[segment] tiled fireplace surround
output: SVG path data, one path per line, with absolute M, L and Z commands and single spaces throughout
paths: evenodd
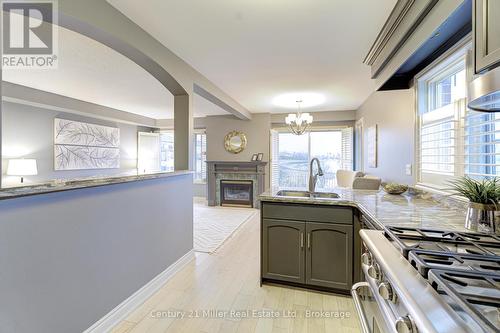
M 208 206 L 219 206 L 221 197 L 220 192 L 220 180 L 253 180 L 253 204 L 254 208 L 259 208 L 258 196 L 265 190 L 265 167 L 268 162 L 239 162 L 217 161 L 207 161 L 208 183 Z

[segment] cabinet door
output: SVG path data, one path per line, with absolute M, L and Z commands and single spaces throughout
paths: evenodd
M 352 285 L 353 267 L 353 225 L 346 225 L 308 222 L 306 225 L 306 284 L 345 290 L 350 290 Z
M 284 221 L 280 220 L 264 219 L 263 222 L 262 245 L 262 274 L 264 278 L 299 283 L 304 283 L 305 279 L 305 269 L 304 265 L 305 255 L 305 223 L 297 221 Z
M 485 69 L 490 68 L 500 64 L 500 1 L 496 0 L 474 0 L 474 34 L 475 40 L 474 45 L 475 51 L 475 69 L 477 73 Z

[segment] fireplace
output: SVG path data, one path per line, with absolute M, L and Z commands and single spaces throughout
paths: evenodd
M 221 206 L 253 207 L 254 200 L 253 197 L 253 180 L 220 180 L 220 202 Z
M 250 197 L 254 200 L 244 205 L 247 207 L 259 208 L 260 204 L 258 197 L 266 187 L 265 181 L 266 173 L 265 173 L 267 162 L 257 161 L 207 161 L 207 197 L 209 206 L 232 205 L 241 205 L 241 200 L 235 203 L 230 203 L 226 201 L 224 205 L 222 201 L 223 197 L 222 182 L 244 182 L 237 185 L 247 185 L 251 182 L 253 183 L 252 192 Z M 227 191 L 226 200 L 228 195 L 235 194 Z

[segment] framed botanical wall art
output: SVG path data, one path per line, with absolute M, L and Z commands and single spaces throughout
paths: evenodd
M 111 127 L 55 118 L 54 123 L 54 166 L 56 171 L 67 170 L 98 169 L 120 168 L 120 129 Z
M 378 155 L 377 149 L 378 141 L 377 143 L 378 137 L 378 129 L 377 125 L 373 125 L 375 126 L 367 127 L 366 131 L 367 153 L 368 167 L 373 168 L 377 168 L 377 153 Z

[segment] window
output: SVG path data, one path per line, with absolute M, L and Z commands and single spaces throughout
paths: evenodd
M 194 138 L 194 182 L 206 182 L 206 135 L 204 131 L 195 131 Z M 160 133 L 160 165 L 161 171 L 166 172 L 174 171 L 174 130 L 167 130 Z
M 174 131 L 162 131 L 160 134 L 160 165 L 161 171 L 165 172 L 169 172 L 174 171 Z
M 315 130 L 300 136 L 285 132 L 272 131 L 271 147 L 272 153 L 271 170 L 272 186 L 291 189 L 296 188 L 307 188 L 309 180 L 309 163 L 312 158 L 316 157 L 320 160 L 322 168 L 324 172 L 324 176 L 318 178 L 318 182 L 316 188 L 320 190 L 330 189 L 336 186 L 336 173 L 338 169 L 345 169 L 352 170 L 353 166 L 352 146 L 353 136 L 353 132 L 352 128 L 345 128 L 342 129 Z
M 496 113 L 486 113 L 467 110 L 464 122 L 464 144 L 465 164 L 464 173 L 473 178 L 479 179 L 484 177 L 488 178 L 500 176 L 500 114 Z
M 160 148 L 160 136 L 158 133 L 144 132 L 138 132 L 138 149 L 137 168 L 139 173 L 143 173 L 158 172 L 160 169 L 160 154 L 159 156 Z
M 456 139 L 459 135 L 457 131 L 458 129 L 458 121 L 462 112 L 465 95 L 465 62 L 461 61 L 458 66 L 447 71 L 444 78 L 440 78 L 427 83 L 428 89 L 428 98 L 429 106 L 424 111 L 420 118 L 421 122 L 420 140 L 421 166 L 422 173 L 435 173 L 449 175 L 454 175 L 455 171 Z
M 470 49 L 470 43 L 460 47 L 456 47 L 454 51 L 434 65 L 424 71 L 417 79 L 417 125 L 418 183 L 425 186 L 440 189 L 449 187 L 448 181 L 454 177 L 466 175 L 477 179 L 500 175 L 498 168 L 500 164 L 500 115 L 493 113 L 481 113 L 467 109 L 467 76 L 466 55 Z
M 196 132 L 194 137 L 195 139 L 194 150 L 195 154 L 194 161 L 194 182 L 205 183 L 206 181 L 206 150 L 207 146 L 206 135 L 204 131 Z

